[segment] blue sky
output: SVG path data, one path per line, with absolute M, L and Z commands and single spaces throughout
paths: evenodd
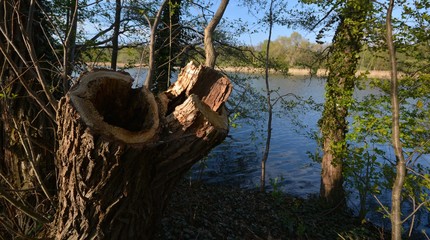
M 231 0 L 224 15 L 225 20 L 224 24 L 232 24 L 235 27 L 239 26 L 238 21 L 240 19 L 247 24 L 246 28 L 250 30 L 246 33 L 240 34 L 234 30 L 231 30 L 237 39 L 244 45 L 248 45 L 255 46 L 261 43 L 268 38 L 268 27 L 257 23 L 258 20 L 262 18 L 267 11 L 268 6 L 259 6 L 252 0 Z M 304 38 L 311 42 L 316 42 L 316 32 L 310 32 L 306 30 L 297 28 L 298 29 L 293 29 L 286 26 L 274 25 L 272 35 L 272 40 L 274 40 L 281 36 L 290 36 L 293 31 L 299 32 L 302 36 Z M 286 9 L 294 9 L 301 8 L 300 4 L 297 3 L 298 0 L 277 0 L 276 3 L 285 3 L 285 5 L 277 6 L 277 8 L 286 7 Z M 87 31 L 88 38 L 98 32 L 95 26 L 89 22 L 85 22 L 81 27 Z M 142 41 L 142 37 L 146 38 L 148 33 L 148 29 L 142 29 L 141 33 L 125 40 L 126 41 Z M 211 11 L 215 12 L 222 0 L 205 0 L 213 4 Z M 251 14 L 248 7 L 240 4 L 246 1 L 250 1 L 253 9 L 252 8 Z M 201 13 L 196 6 L 195 11 L 191 10 L 193 16 L 189 17 L 195 17 Z M 326 43 L 331 41 L 332 35 L 328 35 L 323 39 Z M 400 8 L 397 7 L 393 15 L 399 15 Z M 287 13 L 282 16 L 288 17 Z M 227 25 L 222 26 L 227 29 Z
M 251 45 L 255 46 L 262 42 L 268 38 L 268 26 L 261 26 L 260 24 L 256 24 L 256 21 L 263 16 L 266 11 L 263 5 L 261 10 L 256 13 L 254 12 L 257 16 L 249 13 L 248 7 L 243 6 L 239 6 L 238 1 L 231 0 L 225 12 L 224 17 L 230 22 L 234 22 L 240 19 L 248 23 L 249 28 L 251 32 L 255 30 L 255 33 L 240 34 L 242 35 L 238 36 L 238 40 L 247 45 Z M 300 33 L 303 37 L 307 39 L 311 42 L 315 42 L 315 33 L 303 30 L 304 29 L 292 29 L 286 26 L 275 25 L 272 31 L 272 38 L 273 40 L 281 36 L 290 36 L 292 32 L 296 31 Z M 300 7 L 295 0 L 291 1 L 284 1 L 288 3 L 287 9 L 288 8 Z M 214 5 L 213 11 L 215 11 L 219 4 L 220 0 L 213 1 Z
M 247 24 L 249 32 L 235 36 L 236 38 L 241 44 L 246 45 L 255 46 L 261 43 L 268 38 L 268 27 L 257 23 L 257 21 L 263 17 L 268 7 L 255 5 L 253 1 L 252 3 L 254 8 L 256 7 L 261 9 L 253 9 L 251 14 L 247 6 L 239 5 L 246 0 L 231 0 L 222 19 L 226 20 L 225 24 L 232 24 L 236 27 L 238 26 L 237 22 L 240 19 Z M 311 42 L 315 42 L 315 33 L 309 32 L 302 29 L 292 29 L 286 26 L 274 25 L 272 33 L 272 41 L 281 36 L 290 36 L 292 32 L 296 31 Z M 92 36 L 99 31 L 94 24 L 87 21 L 81 27 L 87 31 L 88 38 Z M 141 41 L 141 37 L 147 34 L 147 29 L 143 29 L 141 34 L 131 37 L 125 38 L 125 41 Z M 299 7 L 296 0 L 285 0 L 276 2 L 283 2 L 287 3 L 287 8 L 290 9 L 294 7 Z M 205 0 L 213 4 L 211 11 L 215 12 L 222 0 Z M 196 7 L 190 11 L 194 17 L 201 14 L 199 7 Z M 107 27 L 111 23 L 105 23 L 102 15 L 100 19 L 102 25 L 107 25 L 100 28 Z M 114 5 L 111 0 L 111 5 Z M 253 0 L 247 0 L 251 2 Z
M 247 22 L 250 30 L 257 32 L 243 34 L 236 36 L 239 41 L 246 45 L 250 45 L 255 46 L 262 42 L 268 38 L 268 27 L 260 24 L 256 24 L 257 20 L 262 18 L 265 12 L 267 12 L 268 6 L 255 6 L 258 10 L 253 11 L 255 15 L 249 13 L 249 7 L 239 5 L 245 0 L 231 0 L 224 15 L 224 18 L 228 19 L 229 22 L 234 22 L 238 19 L 242 19 L 242 21 Z M 272 33 L 272 41 L 281 36 L 290 36 L 293 31 L 299 32 L 305 39 L 311 42 L 316 42 L 316 37 L 318 29 L 314 32 L 310 32 L 299 28 L 293 29 L 286 26 L 274 25 Z M 286 0 L 282 1 L 278 0 L 277 2 L 285 3 L 287 9 L 302 8 L 301 4 L 298 4 L 298 0 Z M 400 17 L 402 10 L 402 6 L 395 6 L 393 13 L 394 17 Z M 327 43 L 331 41 L 334 33 L 334 29 L 321 39 Z M 221 0 L 212 0 L 213 6 L 212 10 L 215 12 Z M 382 0 L 379 4 L 386 4 Z M 409 0 L 406 3 L 411 4 Z M 312 6 L 308 5 L 306 6 L 310 7 Z M 285 16 L 289 16 L 286 13 Z

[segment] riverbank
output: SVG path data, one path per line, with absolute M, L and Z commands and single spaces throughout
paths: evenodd
M 304 199 L 292 197 L 280 192 L 270 193 L 261 193 L 256 190 L 247 190 L 219 185 L 210 185 L 197 182 L 190 183 L 183 181 L 176 189 L 169 204 L 156 239 L 162 240 L 173 239 L 273 239 L 382 239 L 387 238 L 383 231 L 368 223 L 363 224 L 346 211 L 336 211 L 336 209 L 327 209 L 315 198 Z
M 287 74 L 294 76 L 309 76 L 313 75 L 319 77 L 327 77 L 328 73 L 328 70 L 324 69 L 320 69 L 315 73 L 311 73 L 310 69 L 289 68 Z M 262 68 L 240 67 L 222 67 L 217 69 L 227 72 L 231 72 L 252 73 L 259 74 L 264 73 L 264 69 Z M 390 72 L 388 71 L 377 70 L 365 71 L 360 70 L 355 74 L 358 76 L 362 74 L 366 74 L 368 78 L 387 79 L 391 78 L 390 77 Z M 272 74 L 282 74 L 282 72 L 276 71 L 272 69 L 269 72 Z
M 226 72 L 251 73 L 249 74 L 260 74 L 264 73 L 264 68 L 240 67 L 217 67 L 218 70 Z M 311 74 L 311 70 L 307 69 L 291 68 L 288 70 L 288 74 L 294 76 L 309 76 L 314 75 L 320 77 L 326 77 L 329 72 L 325 69 L 319 69 L 316 74 Z M 390 72 L 388 71 L 376 70 L 367 71 L 367 77 L 369 78 L 386 79 L 390 79 Z M 111 67 L 109 62 L 98 62 L 96 63 L 87 63 L 90 69 L 100 67 L 107 68 Z M 147 68 L 147 65 L 140 64 L 136 64 L 130 65 L 123 63 L 117 63 L 118 68 L 136 68 L 138 67 Z M 271 69 L 270 72 L 272 74 L 282 74 L 281 72 Z M 366 71 L 359 70 L 356 75 L 364 74 Z

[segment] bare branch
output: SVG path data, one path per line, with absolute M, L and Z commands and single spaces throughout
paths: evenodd
M 29 161 L 35 175 L 36 179 L 45 195 L 51 203 L 52 205 L 53 203 L 52 197 L 49 193 L 46 186 L 43 181 L 40 173 L 38 169 L 35 164 L 40 159 L 41 155 L 39 154 L 35 157 L 35 152 L 30 139 L 29 138 L 30 134 L 27 129 L 25 123 L 24 121 L 22 124 L 23 125 L 24 133 L 27 139 L 27 144 L 24 140 L 24 138 L 19 130 L 18 132 L 21 141 L 21 145 L 22 145 L 26 153 L 28 160 Z M 16 129 L 18 129 L 18 125 L 15 119 L 13 119 Z
M 49 221 L 45 216 L 41 215 L 33 210 L 33 209 L 21 203 L 15 199 L 8 193 L 2 188 L 0 186 L 0 197 L 4 198 L 6 200 L 10 203 L 15 207 L 28 216 L 41 223 L 48 223 Z
M 18 68 L 7 52 L 5 46 L 0 41 L 0 51 L 6 59 L 9 64 L 16 75 L 20 82 L 28 93 L 38 104 L 46 113 L 52 120 L 55 120 L 55 114 L 51 110 L 47 108 L 43 100 L 31 89 L 23 78 L 21 73 L 19 72 Z
M 151 34 L 149 48 L 149 64 L 148 62 L 149 67 L 146 79 L 144 86 L 149 90 L 152 85 L 152 80 L 154 72 L 155 65 L 154 54 L 154 50 L 156 38 L 156 33 L 155 35 L 161 16 L 161 14 L 163 10 L 169 1 L 170 0 L 164 0 L 158 11 L 154 20 L 154 22 L 151 27 Z M 149 18 L 145 16 L 149 24 L 150 24 Z
M 403 218 L 402 224 L 406 222 L 408 220 L 409 220 L 410 217 L 414 216 L 417 211 L 425 204 L 429 202 L 430 201 L 426 201 L 422 202 L 416 207 L 414 209 L 404 220 Z
M 216 55 L 215 49 L 213 43 L 213 33 L 215 29 L 219 23 L 226 9 L 229 2 L 229 0 L 222 0 L 214 16 L 207 26 L 204 31 L 204 43 L 206 56 L 206 60 L 205 65 L 209 67 L 214 68 L 215 67 Z
M 18 19 L 19 26 L 20 28 L 22 33 L 23 41 L 27 49 L 28 53 L 35 68 L 35 71 L 37 75 L 37 79 L 41 86 L 44 91 L 44 93 L 47 98 L 53 109 L 56 109 L 58 103 L 54 98 L 48 88 L 44 77 L 41 71 L 41 66 L 40 68 L 39 62 L 35 54 L 34 44 L 33 44 L 31 39 L 27 33 L 23 28 L 23 24 L 20 19 L 19 17 Z
M 376 200 L 378 203 L 383 209 L 386 214 L 391 217 L 391 213 L 389 211 L 380 201 L 378 197 L 374 194 L 371 195 L 376 199 Z

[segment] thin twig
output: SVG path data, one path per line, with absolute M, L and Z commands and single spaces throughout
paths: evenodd
M 156 32 L 161 16 L 161 14 L 163 10 L 168 3 L 169 2 L 168 0 L 164 0 L 158 11 L 156 15 L 153 23 L 151 27 L 151 34 L 149 48 L 149 64 L 148 62 L 149 67 L 144 85 L 149 91 L 152 86 L 152 80 L 154 72 L 155 64 L 154 58 L 155 53 L 154 52 L 156 37 Z M 147 16 L 144 17 L 150 22 Z
M 27 237 L 20 232 L 16 231 L 13 227 L 14 226 L 12 226 L 6 222 L 0 217 L 0 224 L 3 225 L 3 226 L 9 233 L 14 235 L 20 238 L 21 239 L 27 239 Z M 4 238 L 0 236 L 2 240 L 3 238 L 4 240 Z
M 411 223 L 409 229 L 409 234 L 408 236 L 410 237 L 412 233 L 414 227 L 415 221 L 415 216 L 416 218 L 415 213 L 412 217 Z M 410 197 L 413 205 L 413 209 L 415 209 L 416 202 L 414 198 L 411 195 Z
M 28 93 L 38 104 L 46 113 L 51 119 L 55 120 L 55 115 L 52 111 L 48 109 L 40 98 L 28 85 L 20 72 L 18 67 L 15 63 L 11 58 L 2 42 L 0 42 L 0 51 L 6 59 L 6 60 L 9 64 L 16 75 L 18 79 Z
M 402 222 L 402 224 L 408 220 L 410 218 L 415 215 L 416 212 L 425 204 L 429 202 L 430 201 L 423 201 L 425 202 L 421 202 L 414 210 L 414 211 L 409 214 Z
M 372 195 L 376 200 L 378 203 L 383 209 L 386 214 L 391 217 L 391 214 L 385 206 L 380 202 L 379 198 L 377 198 L 375 194 L 372 194 Z
M 3 189 L 0 186 L 0 197 L 2 197 L 26 215 L 41 223 L 45 224 L 51 222 L 46 217 L 34 211 L 33 210 L 33 209 L 21 203 L 15 199 L 8 193 Z
M 48 199 L 50 202 L 53 207 L 54 205 L 52 196 L 50 195 L 48 190 L 42 179 L 38 169 L 35 164 L 36 163 L 40 160 L 41 155 L 39 153 L 35 158 L 35 153 L 34 148 L 30 139 L 30 135 L 23 122 L 23 126 L 24 130 L 27 140 L 28 147 L 30 152 L 30 156 L 29 160 L 31 167 L 32 167 L 36 177 L 37 181 L 38 181 L 41 188 L 45 195 Z M 24 142 L 23 145 L 25 145 Z
M 23 28 L 23 24 L 20 19 L 21 18 L 17 18 L 22 35 L 22 38 L 27 50 L 33 65 L 34 66 L 38 81 L 42 87 L 44 93 L 47 98 L 53 109 L 56 109 L 58 102 L 56 101 L 51 93 L 48 88 L 40 67 L 39 62 L 35 54 L 34 44 L 33 44 L 31 39 L 28 34 Z
M 23 134 L 18 130 L 19 128 L 17 122 L 13 117 L 12 119 L 13 121 L 21 142 L 22 147 L 23 147 L 26 154 L 31 167 L 40 186 L 45 195 L 53 206 L 53 201 L 47 189 L 35 164 L 39 160 L 41 155 L 39 153 L 36 158 L 33 148 L 34 149 L 31 142 L 29 138 L 30 135 L 27 129 L 26 130 L 25 122 L 22 123 L 24 131 L 24 135 L 26 136 L 27 142 L 27 144 L 24 140 Z
M 430 240 L 430 238 L 427 234 L 425 230 L 423 228 L 422 232 L 426 238 L 428 240 Z

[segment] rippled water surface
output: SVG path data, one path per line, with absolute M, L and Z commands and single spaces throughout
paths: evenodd
M 320 111 L 310 110 L 303 112 L 280 111 L 280 105 L 276 105 L 272 128 L 272 138 L 270 151 L 266 166 L 267 185 L 271 187 L 270 180 L 275 181 L 280 190 L 293 195 L 305 197 L 311 194 L 318 194 L 320 185 L 320 165 L 309 158 L 308 152 L 315 153 L 317 145 L 314 140 L 310 139 L 307 134 L 312 131 L 317 131 L 317 122 L 321 115 Z M 267 113 L 263 113 L 260 121 L 250 123 L 246 120 L 238 120 L 238 128 L 230 128 L 230 133 L 223 143 L 213 149 L 207 158 L 193 167 L 192 177 L 201 179 L 207 182 L 236 185 L 245 188 L 258 187 L 261 170 L 261 160 L 265 144 L 265 130 Z M 281 95 L 291 93 L 304 98 L 312 97 L 317 103 L 322 103 L 324 99 L 324 92 L 325 80 L 320 78 L 296 77 L 288 77 L 281 75 L 272 75 L 270 79 L 270 87 Z M 247 78 L 255 89 L 264 93 L 264 80 L 261 76 L 242 74 L 242 77 Z M 146 70 L 130 69 L 131 75 L 137 79 L 143 79 L 146 75 Z M 293 113 L 296 119 L 304 126 L 298 126 L 292 122 Z M 359 91 L 356 97 L 360 97 L 368 93 L 367 91 Z M 141 85 L 142 80 L 138 80 L 136 85 Z M 261 113 L 263 109 L 252 109 Z
M 308 126 L 308 129 L 301 129 L 292 123 L 288 110 L 279 112 L 279 107 L 277 107 L 272 126 L 273 131 L 270 151 L 266 166 L 267 172 L 267 182 L 276 181 L 279 189 L 294 195 L 305 196 L 319 192 L 320 168 L 318 164 L 309 159 L 307 151 L 315 152 L 316 143 L 305 135 L 307 131 L 316 129 L 316 125 L 321 113 L 314 111 L 310 111 L 298 116 L 302 123 Z M 195 166 L 195 173 L 198 169 L 203 170 L 202 178 L 209 182 L 220 182 L 250 188 L 258 186 L 261 169 L 261 160 L 265 144 L 265 135 L 257 131 L 266 128 L 266 119 L 262 118 L 260 124 L 239 121 L 239 127 L 231 128 L 229 136 L 224 142 L 213 150 L 202 166 Z M 324 81 L 320 79 L 292 78 L 286 78 L 282 76 L 271 76 L 271 89 L 279 89 L 280 95 L 291 93 L 304 97 L 312 96 L 317 101 L 321 102 L 323 97 Z M 260 78 L 255 78 L 252 85 L 258 90 L 263 88 L 264 81 Z M 262 109 L 253 109 L 258 112 Z M 267 113 L 262 115 L 267 118 Z

